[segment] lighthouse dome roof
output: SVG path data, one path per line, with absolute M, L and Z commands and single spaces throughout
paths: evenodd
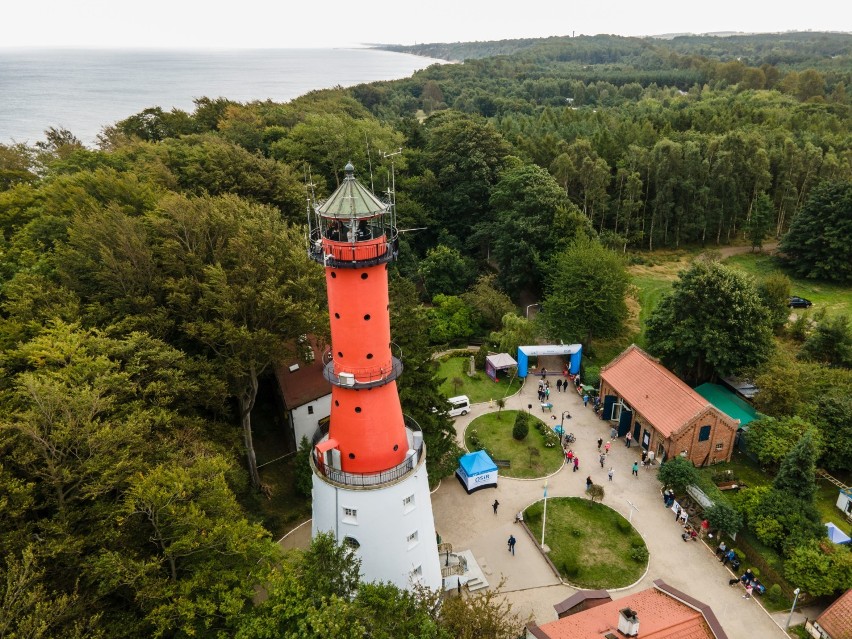
M 343 182 L 332 194 L 329 198 L 319 204 L 316 208 L 318 214 L 327 218 L 349 219 L 356 218 L 368 218 L 377 216 L 386 212 L 389 206 L 358 181 L 354 176 L 354 166 L 349 162 L 344 169 L 345 175 Z

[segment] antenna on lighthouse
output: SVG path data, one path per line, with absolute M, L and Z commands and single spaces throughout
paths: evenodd
M 395 193 L 395 162 L 393 158 L 398 155 L 402 154 L 402 149 L 400 146 L 397 151 L 390 153 L 382 152 L 383 159 L 391 158 L 391 168 L 390 173 L 391 181 L 387 191 L 389 204 L 391 212 L 391 225 L 396 228 L 396 216 Z
M 365 133 L 365 142 L 367 154 L 370 179 L 371 191 L 375 192 L 372 169 L 371 158 L 369 143 L 366 132 Z

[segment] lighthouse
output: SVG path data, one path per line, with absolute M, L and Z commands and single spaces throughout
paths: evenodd
M 331 349 L 323 374 L 332 386 L 331 411 L 327 434 L 320 429 L 314 438 L 311 458 L 313 509 L 312 535 L 330 531 L 338 542 L 347 544 L 360 557 L 363 576 L 367 581 L 387 581 L 407 590 L 419 585 L 440 589 L 442 580 L 426 467 L 426 450 L 419 424 L 402 412 L 396 382 L 404 370 L 400 360 L 392 356 L 389 313 L 388 264 L 396 257 L 397 233 L 392 205 L 384 202 L 356 180 L 351 162 L 345 166 L 343 182 L 329 198 L 315 206 L 309 218 L 309 256 L 324 266 L 330 323 Z

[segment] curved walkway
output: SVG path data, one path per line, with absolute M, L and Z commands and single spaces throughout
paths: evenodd
M 596 439 L 601 436 L 606 442 L 610 431 L 608 423 L 599 420 L 590 407 L 584 408 L 576 392 L 559 393 L 555 391 L 556 376 L 551 376 L 553 413 L 536 414 L 548 421 L 558 422 L 563 411 L 569 411 L 573 418 L 564 420 L 566 430 L 575 434 L 577 441 L 571 446 L 581 459 L 579 471 L 574 473 L 565 466 L 548 480 L 548 496 L 584 496 L 586 475 L 605 487 L 604 503 L 628 517 L 633 503 L 632 522 L 646 541 L 650 554 L 649 570 L 641 581 L 620 593 L 618 597 L 651 587 L 654 579 L 659 578 L 711 606 L 730 639 L 779 638 L 786 635 L 756 601 L 742 599 L 743 589 L 727 586 L 731 573 L 715 559 L 713 552 L 702 543 L 683 542 L 672 512 L 664 508 L 655 469 L 647 470 L 640 467 L 638 478 L 631 475 L 632 463 L 640 458 L 641 450 L 637 445 L 627 449 L 622 439 L 614 441 L 604 469 L 599 466 Z M 556 619 L 553 605 L 577 591 L 563 585 L 536 548 L 536 542 L 513 523 L 515 514 L 543 496 L 544 481 L 517 480 L 500 477 L 497 488 L 467 495 L 457 481 L 444 481 L 432 497 L 436 528 L 444 540 L 458 549 L 471 549 L 493 586 L 504 580 L 503 590 L 516 611 L 524 617 L 531 616 L 540 624 Z M 536 394 L 537 378 L 531 376 L 521 392 L 506 399 L 506 409 L 526 409 L 529 403 L 540 413 Z M 455 419 L 460 442 L 466 425 L 477 416 L 498 409 L 485 403 L 474 406 L 469 415 Z M 507 551 L 507 538 L 513 533 L 517 540 L 515 557 Z M 493 514 L 491 505 L 496 498 L 500 503 L 497 514 Z M 606 480 L 610 465 L 614 468 L 613 482 Z

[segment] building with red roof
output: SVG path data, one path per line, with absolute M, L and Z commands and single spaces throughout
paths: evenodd
M 662 365 L 659 361 L 634 344 L 601 369 L 600 395 L 603 403 L 603 418 L 617 425 L 620 438 L 630 432 L 634 442 L 648 451 L 651 457 L 661 461 L 675 455 L 684 455 L 697 466 L 729 461 L 732 453 L 739 422 L 723 413 Z
M 822 639 L 852 639 L 852 590 L 849 590 L 828 607 L 814 622 L 806 624 L 812 636 Z
M 275 367 L 275 375 L 290 437 L 287 446 L 296 451 L 303 436 L 311 443 L 322 422 L 327 422 L 330 413 L 331 397 L 331 385 L 323 374 L 323 361 L 319 346 L 313 338 L 302 338 L 293 350 L 292 354 L 278 362 Z
M 613 601 L 604 591 L 580 591 L 565 601 L 554 606 L 559 616 L 558 620 L 539 626 L 533 623 L 527 624 L 527 639 L 625 639 L 631 637 L 641 637 L 645 639 L 728 639 L 714 613 L 707 605 L 657 579 L 652 588 Z

